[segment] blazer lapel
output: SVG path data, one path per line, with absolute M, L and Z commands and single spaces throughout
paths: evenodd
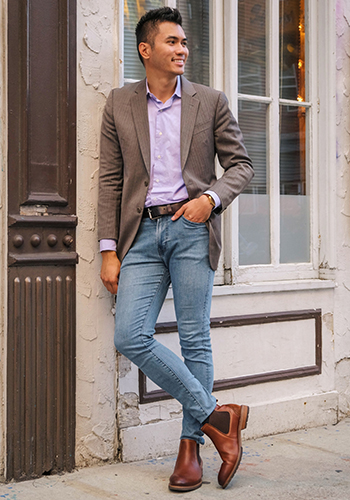
M 133 119 L 142 155 L 147 172 L 150 173 L 150 140 L 149 131 L 148 110 L 147 106 L 146 83 L 145 79 L 140 82 L 140 84 L 136 87 L 134 96 L 131 99 L 131 107 Z
M 182 86 L 181 101 L 181 133 L 180 137 L 181 149 L 181 167 L 184 168 L 188 155 L 193 133 L 194 126 L 196 121 L 199 104 L 199 100 L 195 96 L 196 92 L 192 84 L 185 78 L 181 77 Z

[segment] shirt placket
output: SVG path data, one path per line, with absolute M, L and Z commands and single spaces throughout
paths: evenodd
M 170 187 L 166 185 L 166 174 L 164 160 L 165 160 L 164 139 L 165 117 L 164 113 L 171 107 L 172 99 L 166 106 L 158 101 L 156 101 L 157 110 L 155 124 L 155 140 L 154 163 L 154 173 L 153 177 L 155 190 L 158 195 L 162 194 L 156 186 Z M 153 201 L 156 205 L 158 198 L 158 196 L 153 197 Z

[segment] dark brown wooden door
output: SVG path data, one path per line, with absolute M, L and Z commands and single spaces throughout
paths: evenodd
M 26 479 L 61 470 L 71 470 L 74 466 L 75 438 L 75 266 L 78 258 L 75 250 L 76 204 L 75 189 L 76 135 L 76 0 L 10 0 L 8 4 L 8 112 L 9 119 L 8 150 L 8 259 L 9 265 L 8 286 L 7 441 L 7 479 Z

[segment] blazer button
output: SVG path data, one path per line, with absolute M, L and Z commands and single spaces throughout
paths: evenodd
M 149 182 L 147 181 L 145 181 L 144 184 L 147 188 L 149 184 Z
M 142 208 L 140 207 L 138 207 L 137 210 L 138 213 L 141 213 L 142 212 Z

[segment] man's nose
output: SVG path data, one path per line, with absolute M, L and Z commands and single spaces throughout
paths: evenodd
M 185 46 L 181 44 L 179 44 L 179 46 L 177 48 L 177 53 L 180 54 L 184 55 L 188 54 L 188 48 Z

